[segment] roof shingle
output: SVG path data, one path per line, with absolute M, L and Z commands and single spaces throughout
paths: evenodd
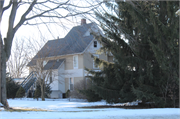
M 44 70 L 57 69 L 58 69 L 61 64 L 62 64 L 65 59 L 60 59 L 56 60 L 49 60 L 45 66 L 44 65 Z

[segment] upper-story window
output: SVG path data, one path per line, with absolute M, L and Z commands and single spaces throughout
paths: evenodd
M 94 41 L 94 48 L 97 48 L 97 41 Z
M 78 55 L 74 55 L 76 56 L 73 56 L 73 65 L 74 69 L 78 68 Z

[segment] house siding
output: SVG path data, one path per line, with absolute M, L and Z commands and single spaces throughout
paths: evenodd
M 66 59 L 65 62 L 65 70 L 75 69 L 73 67 L 73 55 L 70 56 L 64 57 Z
M 104 54 L 106 53 L 103 53 L 99 55 L 99 58 L 103 60 L 108 61 L 107 57 L 108 56 Z
M 85 52 L 83 55 L 84 61 L 84 67 L 89 69 L 93 69 L 93 58 L 92 58 L 90 53 L 89 52 Z M 99 58 L 103 60 L 108 61 L 107 55 L 104 54 L 106 53 L 103 53 L 99 55 Z
M 82 54 L 79 54 L 78 57 L 78 69 L 83 69 L 84 67 L 83 61 L 84 59 Z
M 83 77 L 74 77 L 74 84 L 76 84 L 84 79 Z
M 69 78 L 65 78 L 65 91 L 66 93 L 69 88 Z
M 67 92 L 65 90 L 65 76 L 64 71 L 65 73 L 64 69 L 65 65 L 64 67 L 64 63 L 59 67 L 58 74 L 58 81 L 59 79 L 58 86 L 59 84 L 58 89 L 63 93 Z
M 108 56 L 108 62 L 113 62 L 113 56 Z
M 84 67 L 89 69 L 93 69 L 93 58 L 92 58 L 90 53 L 89 52 L 85 52 L 83 55 Z

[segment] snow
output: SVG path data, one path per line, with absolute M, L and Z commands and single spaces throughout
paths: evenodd
M 46 99 L 46 101 L 40 101 L 42 100 L 37 101 L 36 99 L 28 98 L 24 98 L 22 99 L 8 99 L 9 105 L 14 108 L 19 108 L 42 109 L 47 111 L 20 111 L 22 112 L 14 111 L 15 112 L 6 111 L 1 108 L 0 109 L 0 119 L 153 119 L 179 119 L 180 117 L 180 108 L 162 108 L 142 109 L 132 109 L 112 108 L 100 108 L 96 109 L 92 108 L 86 109 L 88 108 L 78 108 L 81 107 L 88 106 L 107 105 L 111 105 L 106 103 L 105 101 L 93 102 L 90 103 L 85 100 L 79 99 L 68 99 Z M 116 105 L 123 105 L 121 104 L 113 104 Z M 132 103 L 127 103 L 130 104 Z

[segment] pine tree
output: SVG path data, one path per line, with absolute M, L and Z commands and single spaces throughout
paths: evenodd
M 21 98 L 25 96 L 25 91 L 23 87 L 20 87 L 16 94 L 17 99 L 18 98 Z
M 48 98 L 52 92 L 50 85 L 46 85 L 45 90 L 45 98 Z
M 7 76 L 9 77 L 6 77 L 6 86 L 7 94 L 7 98 L 15 98 L 17 92 L 20 87 L 20 85 L 14 81 L 11 77 Z
M 173 103 L 175 105 L 176 94 L 178 93 L 178 53 L 179 25 L 178 17 L 175 16 L 175 12 L 178 8 L 178 2 L 163 1 L 133 1 L 129 2 L 120 2 L 116 4 L 108 3 L 105 5 L 113 10 L 113 14 L 111 13 L 103 13 L 105 14 L 96 13 L 97 18 L 98 18 L 106 37 L 101 37 L 99 40 L 105 44 L 101 51 L 112 53 L 114 57 L 114 63 L 110 63 L 97 59 L 96 58 L 96 63 L 100 65 L 103 64 L 104 68 L 102 71 L 98 72 L 88 71 L 94 75 L 94 76 L 90 78 L 94 81 L 92 90 L 101 97 L 110 103 L 122 102 L 140 100 L 144 103 L 147 102 L 151 102 L 151 105 L 158 107 L 163 107 Z
M 36 89 L 34 95 L 34 99 L 35 97 L 38 101 L 38 97 L 39 99 L 41 96 L 41 86 L 37 83 Z M 45 90 L 45 98 L 48 98 L 52 91 L 50 86 L 48 85 L 46 85 Z
M 150 17 L 152 24 L 153 22 L 154 33 L 154 37 L 156 40 L 156 42 L 151 42 L 150 40 L 150 46 L 151 46 L 161 71 L 164 76 L 161 77 L 163 81 L 164 87 L 161 87 L 161 90 L 163 90 L 163 96 L 165 100 L 166 104 L 175 106 L 176 107 L 178 100 L 179 96 L 179 71 L 178 73 L 179 62 L 179 17 L 175 16 L 175 12 L 178 8 L 178 2 L 172 2 L 166 1 L 168 2 L 160 2 L 158 12 L 159 16 L 157 17 L 153 17 L 155 16 L 151 13 Z
M 38 97 L 39 99 L 41 96 L 41 89 L 40 85 L 37 85 L 36 88 L 34 95 L 34 99 L 35 97 L 38 101 Z

